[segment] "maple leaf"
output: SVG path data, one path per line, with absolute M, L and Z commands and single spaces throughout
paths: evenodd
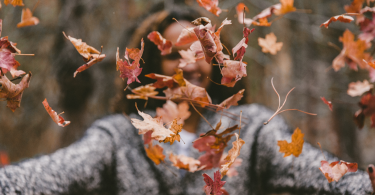
M 184 51 L 186 50 L 180 50 L 178 51 L 181 56 L 180 62 L 178 67 L 180 68 L 184 68 L 186 65 L 190 64 L 195 63 L 197 59 L 196 60 L 195 53 L 197 53 L 189 49 L 188 50 Z
M 28 74 L 26 74 L 18 84 L 13 84 L 5 75 L 1 76 L 0 77 L 0 84 L 2 85 L 2 89 L 0 91 L 0 99 L 4 97 L 7 101 L 7 107 L 9 107 L 14 113 L 15 109 L 16 109 L 20 107 L 20 103 L 22 98 L 23 91 L 27 88 L 29 87 L 30 80 L 32 75 L 30 71 Z
M 132 90 L 132 92 L 135 94 L 128 94 L 126 97 L 129 99 L 141 99 L 148 100 L 149 95 L 150 96 L 154 96 L 158 94 L 158 91 L 155 91 L 156 88 L 151 84 L 149 84 L 145 86 L 140 86 Z
M 226 156 L 224 160 L 229 161 L 221 166 L 220 173 L 221 171 L 221 177 L 224 177 L 227 173 L 229 169 L 235 161 L 236 159 L 240 154 L 241 147 L 242 147 L 244 143 L 245 145 L 245 141 L 241 139 L 237 133 L 235 133 L 236 139 L 237 140 L 232 143 L 233 147 L 228 151 L 228 155 Z
M 278 15 L 282 15 L 287 13 L 296 11 L 296 8 L 292 5 L 294 4 L 294 0 L 280 0 L 281 6 L 281 8 L 275 10 L 275 14 Z
M 49 105 L 47 101 L 47 99 L 46 99 L 42 102 L 47 112 L 56 124 L 57 124 L 62 127 L 64 127 L 70 124 L 70 121 L 65 121 L 63 117 L 60 116 L 60 115 L 65 112 L 63 112 L 60 114 L 58 114 L 53 110 L 52 109 Z
M 179 118 L 178 123 L 183 124 L 184 124 L 184 120 L 185 120 L 190 117 L 191 113 L 190 111 L 189 113 L 189 105 L 186 101 L 182 102 L 177 105 L 177 104 L 170 100 L 167 100 L 165 104 L 164 103 L 163 108 L 156 108 L 156 115 L 162 118 L 162 119 L 164 123 L 168 123 L 172 121 L 176 118 Z
M 81 66 L 75 71 L 73 76 L 76 77 L 77 74 L 87 69 L 98 62 L 102 61 L 106 56 L 107 55 L 103 54 L 91 46 L 88 45 L 84 42 L 82 42 L 82 39 L 77 39 L 70 36 L 67 36 L 63 31 L 64 36 L 71 42 L 78 52 L 84 59 L 87 63 Z
M 238 175 L 238 171 L 236 170 L 236 166 L 237 167 L 241 166 L 243 161 L 242 159 L 237 157 L 234 162 L 228 170 L 226 174 L 226 176 L 228 176 L 230 178 Z M 224 160 L 222 157 L 222 161 L 221 159 L 220 164 L 222 165 L 228 162 L 228 160 Z
M 151 142 L 149 145 L 148 143 L 148 147 L 149 148 L 145 147 L 146 155 L 157 165 L 161 163 L 159 162 L 164 162 L 165 156 L 163 153 L 163 148 L 161 146 L 157 145 L 153 146 Z
M 286 157 L 293 154 L 296 158 L 297 157 L 301 154 L 303 146 L 304 141 L 303 139 L 304 135 L 298 127 L 297 127 L 292 135 L 292 139 L 291 143 L 289 143 L 285 140 L 280 141 L 279 140 L 277 144 L 280 148 L 279 152 L 281 153 L 285 153 L 284 156 L 285 157 Z
M 14 6 L 14 7 L 17 6 L 24 6 L 23 1 L 21 0 L 4 0 L 4 4 L 6 5 L 10 4 Z
M 0 50 L 0 67 L 2 71 L 5 75 L 9 70 L 12 76 L 12 77 L 19 76 L 23 74 L 25 74 L 25 72 L 21 70 L 17 70 L 17 67 L 20 66 L 19 62 L 15 60 L 13 53 L 5 49 L 4 50 Z
M 219 16 L 219 15 L 222 11 L 218 6 L 218 0 L 197 0 L 197 1 L 199 5 L 200 6 L 204 8 L 208 11 L 212 13 L 217 16 Z
M 194 31 L 194 27 L 189 27 L 191 28 L 186 28 L 182 29 L 182 30 L 175 44 L 175 46 L 179 46 L 187 44 L 194 42 L 198 40 L 197 36 L 196 36 Z
M 265 39 L 259 37 L 258 39 L 258 43 L 262 48 L 262 52 L 266 53 L 270 53 L 270 54 L 274 55 L 279 51 L 280 51 L 283 45 L 283 43 L 281 42 L 276 43 L 277 38 L 276 37 L 274 34 L 275 33 L 271 33 L 266 35 Z
M 246 51 L 248 40 L 248 36 L 256 29 L 251 29 L 251 30 L 245 27 L 244 26 L 243 33 L 243 38 L 232 50 L 233 55 L 234 59 L 234 60 L 238 60 L 242 61 L 244 55 Z
M 237 106 L 238 104 L 237 102 L 241 100 L 243 96 L 245 89 L 240 90 L 238 93 L 237 93 L 223 101 L 223 102 L 218 105 L 221 107 L 225 107 L 223 108 L 227 109 L 231 106 Z M 221 109 L 219 108 L 216 110 L 218 111 Z
M 259 22 L 255 21 L 252 22 L 253 25 L 258 26 L 263 26 L 267 27 L 271 26 L 272 22 L 268 22 L 268 19 L 266 18 L 259 18 L 259 20 L 258 18 Z
M 204 192 L 205 190 L 206 195 L 222 195 L 223 193 L 222 188 L 226 182 L 227 181 L 221 181 L 221 176 L 220 171 L 216 171 L 214 174 L 214 180 L 213 180 L 206 174 L 205 173 L 203 174 L 204 180 L 206 184 L 204 187 Z
M 354 70 L 358 70 L 357 65 L 361 68 L 367 69 L 368 65 L 363 60 L 367 61 L 371 61 L 371 57 L 370 54 L 365 52 L 365 50 L 370 46 L 364 41 L 359 39 L 356 41 L 354 41 L 354 35 L 347 29 L 344 33 L 342 37 L 339 38 L 339 42 L 343 42 L 343 48 L 339 55 L 334 59 L 332 65 L 334 70 L 337 71 L 341 69 L 341 68 L 345 66 L 345 62 L 350 66 L 348 67 Z
M 328 106 L 331 111 L 332 111 L 332 106 L 333 108 L 332 103 L 331 101 L 327 101 L 325 98 L 326 97 L 321 97 L 321 100 Z
M 224 60 L 223 63 L 224 66 L 221 71 L 222 75 L 221 84 L 226 86 L 229 87 L 233 87 L 237 81 L 239 81 L 242 77 L 246 77 L 247 75 L 246 68 L 246 64 L 240 61 L 226 60 Z
M 371 84 L 366 80 L 362 81 L 364 82 L 359 81 L 355 82 L 351 82 L 348 87 L 347 94 L 353 97 L 357 96 L 361 96 L 362 94 L 371 90 L 374 86 Z
M 322 160 L 321 163 L 320 171 L 324 174 L 330 184 L 333 181 L 339 182 L 337 181 L 342 177 L 348 172 L 356 172 L 358 168 L 358 164 L 356 163 L 350 163 L 343 161 L 335 161 L 330 164 L 326 161 Z
M 128 85 L 135 81 L 137 81 L 139 84 L 140 82 L 138 78 L 137 78 L 140 74 L 142 70 L 143 69 L 139 67 L 139 64 L 140 56 L 139 59 L 138 61 L 135 60 L 130 64 L 128 53 L 128 49 L 126 48 L 125 56 L 125 60 L 120 59 L 119 54 L 119 48 L 117 48 L 116 59 L 116 69 L 119 70 L 120 70 L 120 77 L 123 79 L 127 78 L 127 83 Z M 143 49 L 143 40 L 142 38 L 142 51 Z M 134 56 L 131 57 L 135 57 L 133 58 L 138 59 Z
M 331 17 L 330 19 L 320 25 L 320 27 L 325 26 L 327 29 L 329 25 L 329 24 L 333 22 L 340 21 L 340 22 L 349 23 L 355 19 L 353 18 L 350 16 L 349 16 L 342 14 L 343 15 L 339 15 Z
M 366 92 L 361 98 L 359 105 L 361 109 L 356 112 L 354 116 L 355 121 L 357 125 L 360 129 L 363 128 L 364 124 L 365 117 L 370 116 L 371 120 L 371 127 L 375 127 L 375 96 L 372 95 L 371 92 Z
M 154 84 L 153 82 L 153 86 L 157 88 L 162 88 L 166 87 L 170 88 L 174 87 L 175 82 L 174 82 L 172 77 L 162 75 L 153 73 L 145 75 L 146 77 L 157 80 Z
M 169 158 L 172 163 L 172 165 L 180 169 L 184 169 L 190 172 L 195 172 L 201 170 L 201 168 L 197 168 L 200 166 L 200 161 L 195 159 L 191 157 L 188 157 L 184 155 L 175 155 L 172 153 L 170 153 Z
M 144 121 L 138 120 L 140 119 L 131 118 L 131 122 L 135 128 L 139 130 L 138 134 L 144 134 L 151 130 L 153 132 L 151 136 L 152 138 L 157 140 L 159 141 L 163 141 L 168 137 L 170 137 L 175 133 L 169 129 L 168 129 L 163 126 L 163 122 L 159 119 L 157 118 L 153 118 L 149 115 L 138 110 L 139 115 L 143 117 Z
M 244 3 L 240 3 L 236 6 L 236 10 L 238 21 L 240 24 L 244 24 L 248 26 L 250 26 L 252 24 L 253 20 L 249 18 L 245 18 L 245 12 L 243 11 L 249 12 L 248 8 L 247 7 Z
M 209 28 L 208 25 L 204 26 L 202 25 L 200 25 L 196 27 L 195 26 L 194 31 L 200 42 L 204 53 L 206 62 L 210 64 L 217 52 L 217 46 L 215 42 L 214 38 L 211 32 L 208 28 Z
M 172 50 L 172 42 L 163 38 L 161 34 L 157 31 L 152 31 L 152 32 L 148 34 L 147 38 L 155 44 L 161 52 L 161 56 L 162 55 L 170 54 Z
M 170 142 L 170 146 L 171 145 L 177 140 L 179 143 L 180 141 L 180 137 L 179 132 L 181 132 L 183 124 L 177 124 L 178 119 L 174 119 L 169 129 L 169 130 L 173 132 L 174 133 L 169 135 L 171 136 L 164 139 L 165 140 L 161 140 L 158 142 L 163 142 L 165 143 Z
M 37 25 L 39 23 L 39 19 L 37 17 L 33 16 L 32 17 L 32 13 L 29 8 L 24 8 L 26 9 L 22 9 L 21 22 L 20 21 L 17 25 L 17 28 L 21 28 L 23 27 Z
M 149 131 L 143 135 L 144 145 L 149 144 L 153 143 L 152 142 L 152 137 L 151 136 L 153 131 L 149 130 L 151 131 Z

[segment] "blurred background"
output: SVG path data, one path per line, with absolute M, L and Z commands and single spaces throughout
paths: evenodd
M 111 102 L 120 88 L 122 82 L 116 69 L 115 55 L 117 46 L 123 51 L 130 40 L 127 36 L 128 30 L 139 22 L 139 18 L 155 5 L 162 5 L 166 9 L 172 9 L 178 0 L 128 0 L 124 1 L 114 0 L 99 1 L 87 0 L 73 1 L 41 0 L 33 13 L 40 21 L 39 25 L 17 29 L 16 25 L 21 19 L 21 12 L 23 7 L 3 6 L 0 12 L 0 17 L 3 21 L 2 36 L 9 36 L 9 40 L 18 43 L 17 47 L 24 53 L 35 54 L 35 56 L 16 56 L 21 65 L 18 69 L 33 72 L 30 87 L 24 91 L 21 106 L 13 113 L 6 105 L 6 101 L 0 102 L 0 150 L 8 153 L 11 162 L 15 162 L 38 155 L 47 154 L 66 146 L 80 138 L 93 121 L 111 113 Z M 361 131 L 356 127 L 353 119 L 360 97 L 352 98 L 346 92 L 349 83 L 368 78 L 368 73 L 364 71 L 355 72 L 346 67 L 335 73 L 331 67 L 332 61 L 341 52 L 327 44 L 331 42 L 342 48 L 339 38 L 346 28 L 358 36 L 359 28 L 354 22 L 349 24 L 340 22 L 332 23 L 328 29 L 318 26 L 333 16 L 345 13 L 344 6 L 350 4 L 351 0 L 295 0 L 294 5 L 298 10 L 310 10 L 310 12 L 302 11 L 287 14 L 282 18 L 273 23 L 271 27 L 252 27 L 256 29 L 249 37 L 249 42 L 244 59 L 248 64 L 248 75 L 246 79 L 249 85 L 249 102 L 260 103 L 276 111 L 278 104 L 278 99 L 271 86 L 271 80 L 273 76 L 275 85 L 283 99 L 291 87 L 297 87 L 290 95 L 284 108 L 294 108 L 318 114 L 311 116 L 293 111 L 281 114 L 293 128 L 299 127 L 305 135 L 305 140 L 317 146 L 316 142 L 320 142 L 323 148 L 335 154 L 345 161 L 358 162 L 361 168 L 365 168 L 369 163 L 375 163 L 375 129 L 369 129 L 369 120 Z M 218 17 L 208 12 L 207 15 L 220 21 L 226 18 L 232 20 L 232 25 L 224 28 L 233 44 L 237 44 L 242 38 L 242 25 L 237 22 L 235 6 L 242 1 L 251 10 L 246 16 L 251 18 L 264 9 L 279 2 L 278 0 L 219 0 L 219 8 L 227 10 Z M 63 37 L 62 31 L 73 37 L 78 38 L 98 49 L 103 45 L 103 53 L 107 55 L 105 59 L 73 78 L 74 71 L 85 62 L 70 42 Z M 283 42 L 283 47 L 276 55 L 264 54 L 258 44 L 258 37 L 263 37 L 273 31 L 279 42 Z M 45 98 L 57 113 L 64 111 L 63 117 L 72 123 L 64 128 L 55 125 L 41 103 Z M 333 102 L 333 112 L 327 106 L 319 99 L 322 95 Z M 185 3 L 203 11 L 194 0 L 182 0 L 177 3 Z M 24 0 L 25 8 L 32 8 L 37 4 L 38 0 Z

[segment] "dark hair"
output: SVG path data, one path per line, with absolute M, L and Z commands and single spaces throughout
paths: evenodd
M 164 30 L 170 25 L 175 22 L 173 18 L 177 19 L 179 21 L 192 21 L 205 15 L 187 6 L 176 6 L 170 11 L 165 10 L 152 12 L 142 19 L 144 20 L 129 32 L 131 39 L 128 48 L 140 48 L 142 37 L 145 45 L 142 57 L 145 63 L 141 62 L 142 72 L 138 77 L 141 83 L 132 83 L 131 86 L 133 89 L 141 85 L 144 85 L 155 82 L 155 80 L 145 77 L 146 74 L 155 73 L 161 73 L 161 54 L 156 45 L 146 38 L 148 34 L 153 31 L 157 31 L 163 34 Z M 245 80 L 242 79 L 232 88 L 215 84 L 213 82 L 206 90 L 212 99 L 213 103 L 219 103 L 242 89 L 246 89 L 246 85 Z M 135 103 L 136 101 L 140 105 L 144 105 L 144 100 L 134 100 L 126 99 L 126 95 L 132 93 L 128 90 L 126 91 L 122 91 L 114 97 L 113 112 L 124 112 L 128 114 L 136 112 Z M 162 107 L 165 101 L 149 99 L 147 105 L 147 109 L 156 109 L 156 107 Z M 212 79 L 220 84 L 221 76 L 220 71 L 218 67 L 213 67 Z M 221 33 L 221 41 L 226 47 L 231 48 L 230 44 L 227 37 L 224 29 Z M 246 90 L 245 91 L 244 96 L 239 103 L 241 104 L 246 103 Z M 127 82 L 124 82 L 123 89 L 125 88 Z M 162 94 L 161 89 L 158 94 Z M 140 108 L 144 106 L 137 106 Z

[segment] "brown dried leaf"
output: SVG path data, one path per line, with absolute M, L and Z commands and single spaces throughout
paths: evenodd
M 235 133 L 236 139 L 237 140 L 232 143 L 233 147 L 228 151 L 228 155 L 227 156 L 224 160 L 228 161 L 228 162 L 221 166 L 220 173 L 221 171 L 221 177 L 225 176 L 227 173 L 227 172 L 232 165 L 235 161 L 236 159 L 240 154 L 241 147 L 242 147 L 244 143 L 245 145 L 245 141 L 241 139 L 237 133 Z
M 157 165 L 161 163 L 159 162 L 164 162 L 165 156 L 163 153 L 163 148 L 161 146 L 157 145 L 153 146 L 152 143 L 148 145 L 148 148 L 145 147 L 146 155 Z
M 145 86 L 141 86 L 134 89 L 131 91 L 135 94 L 128 94 L 126 97 L 129 99 L 141 99 L 148 100 L 149 95 L 150 96 L 154 96 L 158 94 L 158 91 L 155 91 L 156 88 L 151 84 L 149 84 Z
M 7 107 L 9 107 L 14 113 L 15 109 L 16 109 L 20 107 L 20 103 L 22 98 L 23 91 L 27 88 L 29 87 L 30 80 L 32 75 L 30 71 L 28 74 L 26 74 L 18 84 L 14 84 L 4 75 L 5 76 L 0 76 L 0 84 L 2 85 L 2 89 L 0 91 L 0 98 L 5 98 L 7 101 Z
M 258 39 L 258 43 L 262 48 L 262 52 L 266 53 L 270 53 L 270 54 L 274 55 L 279 51 L 280 51 L 283 45 L 283 43 L 281 42 L 276 43 L 277 38 L 276 37 L 274 34 L 275 33 L 271 33 L 266 35 L 265 39 L 259 37 Z
M 58 114 L 53 110 L 52 109 L 49 105 L 47 101 L 47 99 L 46 99 L 42 102 L 47 112 L 56 124 L 57 124 L 62 127 L 64 127 L 70 124 L 70 121 L 65 121 L 63 117 L 60 116 L 60 114 Z
M 37 25 L 39 23 L 39 19 L 37 17 L 33 16 L 32 17 L 32 13 L 29 8 L 24 8 L 26 9 L 22 9 L 21 23 L 20 21 L 17 25 L 17 28 L 21 28 L 23 27 Z
M 351 82 L 348 87 L 347 94 L 353 97 L 357 96 L 361 96 L 364 93 L 369 91 L 374 87 L 372 83 L 371 85 L 367 80 L 362 81 L 364 82 L 359 81 L 355 82 Z
M 286 157 L 293 154 L 296 158 L 297 157 L 301 154 L 303 146 L 304 141 L 303 139 L 304 135 L 298 127 L 297 127 L 292 135 L 292 139 L 291 143 L 289 143 L 285 140 L 280 141 L 279 140 L 277 144 L 280 148 L 279 152 L 281 153 L 285 153 L 284 156 L 285 157 Z
M 197 168 L 200 166 L 200 161 L 195 159 L 191 157 L 189 157 L 182 155 L 175 155 L 172 153 L 170 153 L 169 158 L 172 163 L 173 163 L 172 165 L 180 169 L 184 169 L 190 172 L 193 172 L 201 170 L 201 168 Z

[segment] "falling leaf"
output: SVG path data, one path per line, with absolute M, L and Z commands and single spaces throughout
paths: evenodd
M 363 61 L 368 64 L 371 68 L 375 69 L 375 61 L 371 62 L 366 62 L 368 61 L 364 60 Z
M 17 70 L 17 67 L 20 66 L 19 62 L 15 60 L 14 55 L 10 52 L 7 50 L 0 50 L 0 67 L 3 73 L 7 73 L 9 70 L 12 76 L 12 77 L 19 76 L 23 74 L 25 74 L 25 72 L 20 70 Z
M 359 13 L 361 9 L 364 2 L 364 0 L 352 0 L 354 1 L 350 4 L 352 5 L 345 5 L 344 8 L 347 13 Z
M 347 172 L 356 172 L 358 168 L 358 164 L 356 163 L 350 163 L 343 161 L 335 161 L 330 164 L 326 161 L 322 160 L 324 161 L 321 161 L 321 167 L 319 168 L 323 174 L 324 174 L 330 184 L 333 180 L 334 181 L 338 182 L 340 178 L 344 176 Z
M 0 167 L 3 167 L 10 164 L 10 162 L 9 157 L 7 152 L 1 151 L 0 152 Z
M 162 75 L 153 73 L 145 75 L 146 77 L 157 80 L 154 84 L 153 82 L 153 86 L 157 88 L 162 88 L 166 87 L 170 88 L 174 87 L 174 82 L 172 77 Z
M 128 85 L 135 81 L 139 82 L 140 83 L 139 79 L 137 78 L 140 74 L 142 70 L 142 68 L 140 68 L 139 60 L 140 60 L 143 53 L 144 47 L 144 43 L 142 38 L 141 43 L 141 50 L 137 49 L 130 49 L 126 48 L 125 56 L 125 60 L 120 59 L 119 54 L 119 48 L 117 48 L 116 59 L 116 69 L 121 71 L 120 72 L 120 77 L 123 79 L 127 78 L 127 83 Z M 134 60 L 131 64 L 129 58 Z
M 232 49 L 233 57 L 235 57 L 234 60 L 237 60 L 242 61 L 244 55 L 246 51 L 248 40 L 248 36 L 256 29 L 251 29 L 251 30 L 245 27 L 244 26 L 243 33 L 243 39 Z
M 138 119 L 132 118 L 131 117 L 131 122 L 135 128 L 139 130 L 139 134 L 144 134 L 151 130 L 153 131 L 151 137 L 159 141 L 163 141 L 168 137 L 170 137 L 175 133 L 168 129 L 163 126 L 163 122 L 159 119 L 157 118 L 153 118 L 149 115 L 138 110 L 138 114 L 142 116 L 144 120 L 142 121 Z
M 227 172 L 232 165 L 235 161 L 236 159 L 240 154 L 241 147 L 242 147 L 244 143 L 245 145 L 245 141 L 241 139 L 237 133 L 235 133 L 236 139 L 237 140 L 232 143 L 233 147 L 228 151 L 228 155 L 226 156 L 224 160 L 228 161 L 228 162 L 221 166 L 220 173 L 221 171 L 221 177 L 224 177 L 227 173 Z
M 268 19 L 266 18 L 259 18 L 259 22 L 255 21 L 252 22 L 253 25 L 258 26 L 262 26 L 267 27 L 271 26 L 272 22 L 268 22 Z
M 175 155 L 172 153 L 170 153 L 169 158 L 172 163 L 172 165 L 180 169 L 184 169 L 190 172 L 195 172 L 201 170 L 198 168 L 200 165 L 200 161 L 195 159 L 191 157 L 189 157 L 182 155 Z
M 354 41 L 354 35 L 347 29 L 344 33 L 342 37 L 339 38 L 339 41 L 343 43 L 343 48 L 341 52 L 333 61 L 332 66 L 335 71 L 337 71 L 344 67 L 346 62 L 348 64 L 350 69 L 357 70 L 358 70 L 357 65 L 361 68 L 365 69 L 368 67 L 366 62 L 362 61 L 364 60 L 367 61 L 371 61 L 371 57 L 370 54 L 365 52 L 365 51 L 369 46 L 366 42 L 360 39 L 356 41 Z
M 65 121 L 63 117 L 59 116 L 63 113 L 59 114 L 58 114 L 53 110 L 52 109 L 49 105 L 47 101 L 47 99 L 46 99 L 42 102 L 47 112 L 56 124 L 57 124 L 62 127 L 64 127 L 70 124 L 70 121 Z
M 326 97 L 321 97 L 321 100 L 328 106 L 331 111 L 332 111 L 332 108 L 333 106 L 331 101 L 328 101 L 324 98 Z
M 206 26 L 206 25 L 211 23 L 211 20 L 209 18 L 205 17 L 202 17 L 198 18 L 191 22 L 193 24 L 197 26 L 201 25 Z
M 212 13 L 217 16 L 219 16 L 219 15 L 222 11 L 218 6 L 218 0 L 197 0 L 197 1 L 199 5 L 200 6 L 204 8 L 208 11 Z
M 161 56 L 162 55 L 170 54 L 172 50 L 172 42 L 163 38 L 161 34 L 157 31 L 152 31 L 152 32 L 148 34 L 147 38 L 155 44 L 161 52 Z
M 74 73 L 74 77 L 76 77 L 77 73 L 81 72 L 87 69 L 98 62 L 102 61 L 106 56 L 107 55 L 103 54 L 94 48 L 88 45 L 80 39 L 76 39 L 70 36 L 66 36 L 65 32 L 63 32 L 64 36 L 71 42 L 78 52 L 84 59 L 87 63 L 79 67 Z
M 362 81 L 364 82 L 359 81 L 355 82 L 351 82 L 348 87 L 347 94 L 353 97 L 357 96 L 361 96 L 363 93 L 367 92 L 373 88 L 374 86 L 371 84 L 366 80 Z
M 299 128 L 296 128 L 293 134 L 291 139 L 292 139 L 291 143 L 289 143 L 285 140 L 280 141 L 279 140 L 277 144 L 280 148 L 279 152 L 281 153 L 285 153 L 284 156 L 285 157 L 286 157 L 293 154 L 296 158 L 297 157 L 301 154 L 303 146 L 304 141 L 303 139 L 304 135 Z
M 198 40 L 197 36 L 196 36 L 194 31 L 194 27 L 189 27 L 191 28 L 186 28 L 182 29 L 182 30 L 175 44 L 175 46 L 179 46 L 187 44 L 194 42 Z
M 294 0 L 280 0 L 281 6 L 281 8 L 276 10 L 275 9 L 275 14 L 278 15 L 282 15 L 287 13 L 296 11 L 296 8 L 292 5 L 294 4 Z
M 370 93 L 372 92 L 366 92 L 361 98 L 359 105 L 361 109 L 356 112 L 354 116 L 355 121 L 357 125 L 360 129 L 363 128 L 364 124 L 365 117 L 370 117 L 371 119 L 371 127 L 375 127 L 375 96 Z
M 206 62 L 210 64 L 217 52 L 217 48 L 213 35 L 207 26 L 200 25 L 196 27 L 195 26 L 194 31 L 200 42 L 204 53 Z
M 180 142 L 180 137 L 179 133 L 181 132 L 183 125 L 184 124 L 177 124 L 178 119 L 174 119 L 169 129 L 169 130 L 173 132 L 173 134 L 169 134 L 171 135 L 163 140 L 158 141 L 160 142 L 164 142 L 165 143 L 170 142 L 170 146 L 171 145 L 176 141 Z
M 14 7 L 17 6 L 24 6 L 23 1 L 21 0 L 4 0 L 4 4 L 6 5 L 10 4 L 14 6 Z
M 234 87 L 235 83 L 241 79 L 242 77 L 246 77 L 247 76 L 246 67 L 247 65 L 244 63 L 240 61 L 226 60 L 224 60 L 223 63 L 224 66 L 221 71 L 222 75 L 221 84 L 226 86 L 229 87 Z
M 222 195 L 223 193 L 222 188 L 226 182 L 227 181 L 221 181 L 221 176 L 220 171 L 216 171 L 214 174 L 214 180 L 213 180 L 206 174 L 205 173 L 203 174 L 204 180 L 206 184 L 204 187 L 204 192 L 205 190 L 206 195 Z
M 177 105 L 177 104 L 170 100 L 166 100 L 168 101 L 163 105 L 163 108 L 156 108 L 156 115 L 162 118 L 162 119 L 164 123 L 168 123 L 172 121 L 176 118 L 179 118 L 178 123 L 180 124 L 184 124 L 184 120 L 185 120 L 190 117 L 191 113 L 190 111 L 189 113 L 189 105 L 186 101 L 182 102 Z
M 145 147 L 146 155 L 157 165 L 158 165 L 162 162 L 164 162 L 165 156 L 163 153 L 163 148 L 161 146 L 157 145 L 153 146 L 152 143 L 148 145 L 148 149 L 147 147 Z
M 271 33 L 266 35 L 265 39 L 259 37 L 258 39 L 258 43 L 262 48 L 262 52 L 266 53 L 270 53 L 270 54 L 274 55 L 279 51 L 280 51 L 283 45 L 283 43 L 281 42 L 276 43 L 277 38 L 276 37 L 274 34 L 275 33 Z
M 144 144 L 143 142 L 144 145 L 149 144 L 153 143 L 152 142 L 152 137 L 151 136 L 153 131 L 149 130 L 151 131 L 149 131 L 143 135 Z
M 249 18 L 245 18 L 245 12 L 243 11 L 249 11 L 245 4 L 243 3 L 239 3 L 236 7 L 236 11 L 238 20 L 240 24 L 244 24 L 248 26 L 250 26 L 252 24 L 253 20 Z
M 180 68 L 184 68 L 186 65 L 190 64 L 195 63 L 197 59 L 196 58 L 195 56 L 196 54 L 197 53 L 189 49 L 188 50 L 184 51 L 186 50 L 180 50 L 178 51 L 181 56 L 180 62 L 178 67 Z
M 243 160 L 240 158 L 236 158 L 234 162 L 228 170 L 226 174 L 226 176 L 228 176 L 230 178 L 238 175 L 238 170 L 237 172 L 236 167 L 238 167 L 242 165 Z M 228 162 L 227 160 L 223 160 L 224 163 L 220 163 L 220 164 L 224 164 Z
M 32 75 L 30 71 L 28 74 L 26 74 L 18 84 L 13 84 L 5 75 L 1 76 L 0 77 L 0 84 L 2 85 L 2 89 L 0 89 L 0 99 L 4 98 L 7 102 L 7 107 L 9 107 L 14 113 L 15 109 L 16 109 L 20 107 L 22 96 L 24 90 L 29 87 L 30 80 Z
M 22 9 L 21 23 L 20 21 L 17 25 L 17 28 L 21 28 L 23 27 L 37 25 L 39 23 L 39 19 L 37 17 L 33 16 L 32 17 L 32 13 L 29 8 L 24 8 L 26 9 Z
M 349 23 L 355 19 L 350 16 L 345 15 L 343 14 L 344 15 L 339 15 L 331 17 L 330 19 L 320 25 L 320 27 L 325 26 L 327 29 L 329 25 L 332 22 L 341 21 L 339 22 Z
M 158 93 L 159 92 L 154 90 L 157 89 L 151 84 L 149 84 L 145 86 L 141 86 L 134 89 L 131 91 L 135 94 L 128 94 L 126 97 L 129 99 L 141 99 L 148 100 L 148 97 L 157 95 Z
M 240 90 L 238 93 L 237 93 L 223 101 L 223 102 L 219 104 L 219 106 L 224 107 L 226 109 L 227 109 L 231 106 L 236 106 L 238 105 L 238 101 L 240 101 L 242 99 L 245 89 Z

